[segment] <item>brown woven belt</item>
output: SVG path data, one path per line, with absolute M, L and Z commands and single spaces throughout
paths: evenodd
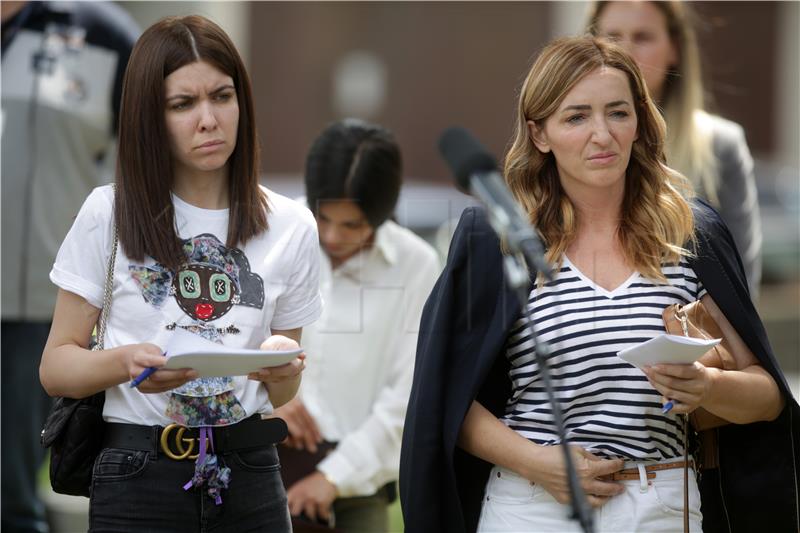
M 601 476 L 598 479 L 605 481 L 617 481 L 638 480 L 640 476 L 638 468 L 628 468 L 612 474 Z M 686 461 L 677 461 L 677 462 L 654 464 L 645 466 L 647 479 L 652 479 L 656 478 L 656 472 L 666 470 L 682 468 L 686 465 Z M 689 468 L 694 468 L 694 463 L 690 460 L 688 464 Z

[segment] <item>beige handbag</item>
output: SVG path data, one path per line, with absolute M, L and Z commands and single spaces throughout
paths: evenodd
M 704 339 L 722 339 L 720 343 L 703 355 L 698 361 L 706 367 L 720 368 L 724 370 L 736 370 L 737 366 L 729 343 L 724 336 L 721 329 L 702 303 L 698 300 L 686 305 L 674 304 L 665 309 L 662 316 L 666 330 L 669 334 Z M 717 427 L 731 423 L 699 407 L 687 416 L 693 429 L 698 432 L 702 468 L 714 468 L 719 465 L 717 443 Z M 688 425 L 684 417 L 684 445 L 685 453 L 684 480 L 684 531 L 688 533 L 689 529 L 688 516 Z
M 686 305 L 675 304 L 666 308 L 662 315 L 666 330 L 669 334 L 704 339 L 722 339 L 721 343 L 715 346 L 700 358 L 699 362 L 707 367 L 720 368 L 724 370 L 738 370 L 737 365 L 729 343 L 725 338 L 720 328 L 699 300 Z M 690 414 L 690 422 L 695 430 L 699 432 L 725 425 L 729 422 L 701 408 L 699 408 Z

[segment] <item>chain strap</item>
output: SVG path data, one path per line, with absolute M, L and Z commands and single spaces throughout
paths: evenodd
M 104 349 L 104 342 L 107 320 L 110 312 L 112 296 L 114 273 L 118 243 L 118 233 L 115 226 L 113 229 L 113 241 L 112 248 L 107 267 L 107 271 L 104 286 L 103 304 L 99 320 L 97 324 L 96 342 L 93 349 L 95 351 Z

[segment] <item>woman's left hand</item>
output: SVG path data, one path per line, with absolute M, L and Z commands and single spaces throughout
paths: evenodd
M 305 368 L 305 354 L 302 353 L 293 360 L 286 364 L 274 367 L 269 367 L 261 368 L 259 371 L 248 374 L 249 379 L 260 381 L 264 383 L 278 383 L 290 380 L 296 379 Z M 299 348 L 299 344 L 294 340 L 282 335 L 272 335 L 261 344 L 260 349 L 265 351 L 288 350 L 295 350 Z
M 701 406 L 707 395 L 711 384 L 713 370 L 698 362 L 691 364 L 660 364 L 644 368 L 643 370 L 649 381 L 664 397 L 662 401 L 665 405 L 671 399 L 674 403 L 671 412 L 684 414 L 689 413 Z

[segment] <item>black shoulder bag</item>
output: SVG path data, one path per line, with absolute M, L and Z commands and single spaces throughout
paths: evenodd
M 41 433 L 41 445 L 51 449 L 49 473 L 51 485 L 55 492 L 63 494 L 89 497 L 93 465 L 102 448 L 104 425 L 102 414 L 105 398 L 105 390 L 86 398 L 78 399 L 58 397 L 54 402 Z M 96 329 L 96 335 L 91 350 L 103 350 L 107 319 L 110 312 L 114 270 L 118 241 L 116 229 L 114 229 L 112 250 L 109 258 L 105 283 L 103 305 Z

